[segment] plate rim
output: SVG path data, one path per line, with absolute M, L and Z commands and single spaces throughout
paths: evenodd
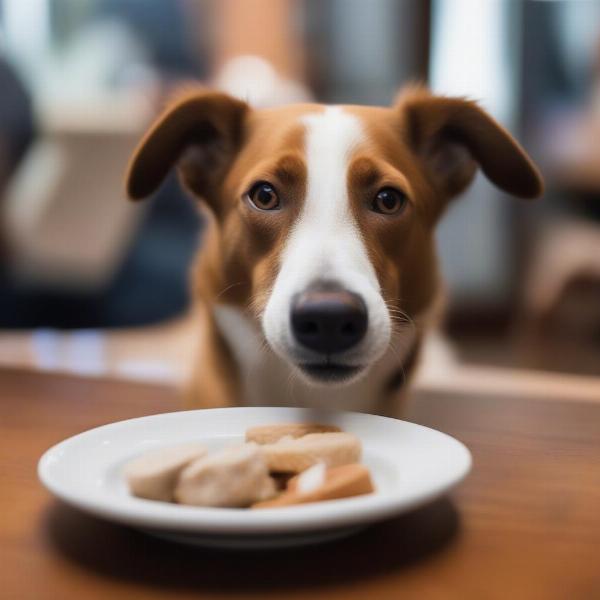
M 311 408 L 271 406 L 254 407 L 229 407 L 174 411 L 131 418 L 94 427 L 69 437 L 53 445 L 43 453 L 37 464 L 37 476 L 46 489 L 57 498 L 71 506 L 107 520 L 131 526 L 165 531 L 230 535 L 282 534 L 324 530 L 354 525 L 371 523 L 402 514 L 426 503 L 453 489 L 469 474 L 473 463 L 472 454 L 463 442 L 444 432 L 405 420 L 373 414 L 324 408 Z M 427 493 L 417 494 L 411 497 L 378 494 L 285 508 L 276 508 L 251 511 L 239 509 L 179 506 L 131 497 L 122 504 L 107 503 L 105 493 L 90 497 L 88 493 L 65 488 L 53 478 L 50 469 L 57 456 L 82 439 L 103 430 L 129 426 L 133 422 L 156 420 L 166 417 L 173 418 L 209 412 L 278 411 L 283 417 L 274 416 L 281 421 L 286 413 L 292 418 L 307 413 L 325 415 L 349 415 L 353 417 L 389 421 L 440 436 L 462 453 L 462 463 L 454 476 L 431 486 Z

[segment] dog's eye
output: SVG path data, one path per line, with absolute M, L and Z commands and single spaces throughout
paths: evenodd
M 248 200 L 257 208 L 261 210 L 277 210 L 280 206 L 279 198 L 275 189 L 272 185 L 267 182 L 259 182 L 252 187 L 247 194 Z
M 383 188 L 378 192 L 373 200 L 371 208 L 376 212 L 387 215 L 397 214 L 403 209 L 407 201 L 406 195 L 402 192 L 396 189 L 387 187 L 389 188 Z

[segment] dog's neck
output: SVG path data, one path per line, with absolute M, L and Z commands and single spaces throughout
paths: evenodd
M 381 412 L 381 404 L 389 393 L 388 387 L 395 382 L 398 373 L 402 374 L 403 365 L 415 351 L 419 333 L 414 327 L 393 336 L 389 350 L 370 369 L 366 376 L 357 381 L 344 386 L 328 388 L 310 385 L 294 372 L 291 366 L 266 346 L 258 324 L 238 308 L 226 305 L 217 305 L 214 309 L 214 317 L 220 331 L 231 351 L 239 372 L 241 395 L 240 402 L 245 405 L 268 406 L 282 405 L 286 406 L 325 407 L 365 412 Z

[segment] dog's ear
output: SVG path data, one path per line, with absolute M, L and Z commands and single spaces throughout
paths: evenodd
M 134 201 L 149 196 L 158 188 L 172 167 L 178 164 L 183 181 L 197 195 L 206 195 L 223 178 L 241 143 L 244 119 L 249 108 L 247 104 L 226 94 L 209 91 L 196 91 L 186 94 L 171 104 L 147 131 L 134 152 L 127 171 L 126 180 L 127 195 Z
M 503 190 L 518 197 L 531 198 L 539 196 L 543 190 L 543 182 L 539 172 L 524 150 L 508 132 L 474 102 L 460 98 L 434 96 L 424 87 L 414 86 L 400 93 L 395 106 L 400 116 L 406 140 L 424 164 L 428 175 L 438 191 L 447 198 L 451 198 L 464 190 L 472 180 L 478 166 L 490 181 Z

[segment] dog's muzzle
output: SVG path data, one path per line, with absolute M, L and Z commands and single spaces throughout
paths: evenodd
M 293 298 L 290 317 L 292 333 L 296 343 L 323 358 L 317 362 L 300 364 L 300 368 L 313 378 L 328 381 L 342 380 L 352 376 L 359 369 L 336 361 L 336 357 L 358 345 L 366 335 L 368 326 L 368 314 L 366 306 L 361 297 L 332 283 L 322 283 L 313 286 Z

